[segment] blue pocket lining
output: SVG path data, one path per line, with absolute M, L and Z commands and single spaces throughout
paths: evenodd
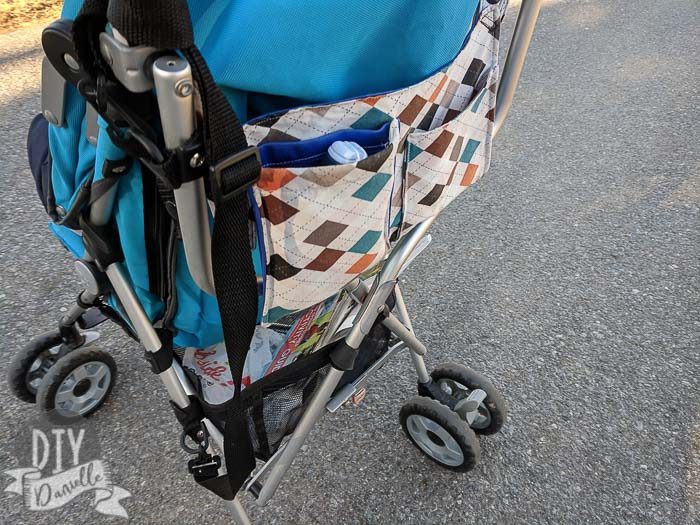
M 380 128 L 376 130 L 349 129 L 337 131 L 317 138 L 300 141 L 284 142 L 270 142 L 259 145 L 259 151 L 263 167 L 306 167 L 338 164 L 329 157 L 327 152 L 332 143 L 338 141 L 351 141 L 357 143 L 370 155 L 378 152 L 387 147 L 389 143 L 390 123 L 386 123 Z

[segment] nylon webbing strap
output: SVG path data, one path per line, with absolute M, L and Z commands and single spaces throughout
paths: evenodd
M 248 219 L 249 205 L 246 191 L 232 191 L 259 177 L 260 165 L 255 156 L 247 156 L 236 162 L 223 162 L 248 148 L 243 128 L 225 97 L 216 84 L 201 54 L 195 46 L 189 12 L 185 0 L 111 0 L 107 8 L 105 0 L 87 0 L 92 28 L 99 17 L 94 11 L 106 8 L 109 21 L 131 45 L 147 45 L 162 49 L 179 49 L 190 64 L 202 103 L 203 119 L 201 130 L 205 148 L 206 159 L 210 169 L 220 164 L 227 167 L 220 170 L 219 195 L 232 195 L 217 202 L 212 241 L 212 256 L 214 280 L 228 357 L 235 386 L 234 396 L 230 404 L 225 426 L 225 456 L 228 476 L 235 495 L 255 467 L 255 457 L 240 396 L 244 363 L 257 321 L 258 289 L 251 254 Z M 96 49 L 94 42 L 99 34 L 92 34 L 93 45 L 80 45 L 80 49 Z

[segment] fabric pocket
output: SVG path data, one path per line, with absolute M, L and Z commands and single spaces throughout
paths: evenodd
M 480 178 L 489 167 L 494 123 L 498 74 L 498 67 L 495 63 L 484 76 L 481 89 L 477 89 L 464 109 L 446 123 L 429 130 L 415 130 L 407 136 L 403 161 L 403 232 L 414 225 L 437 215 L 463 191 Z
M 49 215 L 55 216 L 52 187 L 51 189 L 51 167 L 48 136 L 48 123 L 41 113 L 35 116 L 30 125 L 27 141 L 27 150 L 30 170 L 34 179 L 37 192 L 42 204 Z
M 256 194 L 266 251 L 265 302 L 262 321 L 268 323 L 292 312 L 301 310 L 332 296 L 352 279 L 383 259 L 388 247 L 388 227 L 390 204 L 395 184 L 396 171 L 394 167 L 399 133 L 398 121 L 394 120 L 377 130 L 360 130 L 360 137 L 357 130 L 347 130 L 312 139 L 275 145 L 268 143 L 261 145 L 262 171 Z M 368 154 L 367 158 L 355 164 L 307 165 L 315 160 L 323 162 L 327 147 L 335 140 L 352 140 L 360 144 Z M 337 133 L 347 133 L 343 138 L 338 138 Z M 289 148 L 295 148 L 296 154 L 291 154 Z

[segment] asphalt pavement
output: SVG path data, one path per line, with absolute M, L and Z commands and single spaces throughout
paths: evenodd
M 433 244 L 406 273 L 404 287 L 417 332 L 430 349 L 428 365 L 459 360 L 489 375 L 510 402 L 511 417 L 500 435 L 482 439 L 482 462 L 469 474 L 452 474 L 427 461 L 407 442 L 398 423 L 399 408 L 415 391 L 415 376 L 407 359 L 397 358 L 374 377 L 363 405 L 328 416 L 317 426 L 270 506 L 258 510 L 247 496 L 243 501 L 259 523 L 555 523 L 636 523 L 692 524 L 700 522 L 700 159 L 698 155 L 698 79 L 700 10 L 696 0 L 546 1 L 511 115 L 494 146 L 492 167 L 487 176 L 444 212 L 433 229 Z M 26 128 L 39 107 L 39 27 L 0 35 L 0 222 L 0 375 L 14 351 L 32 336 L 50 327 L 78 292 L 71 261 L 46 229 L 47 221 L 35 193 L 25 158 Z M 111 466 L 113 482 L 133 494 L 123 504 L 135 523 L 226 523 L 225 506 L 189 479 L 178 443 L 178 429 L 161 386 L 141 358 L 141 349 L 112 326 L 103 330 L 101 345 L 116 356 L 120 376 L 110 400 L 91 420 L 99 428 L 103 459 Z M 94 512 L 87 494 L 58 510 L 38 514 L 22 508 L 19 495 L 0 494 L 0 523 L 122 523 Z M 20 426 L 35 415 L 32 406 L 15 400 L 1 382 L 0 471 L 18 467 L 14 452 Z

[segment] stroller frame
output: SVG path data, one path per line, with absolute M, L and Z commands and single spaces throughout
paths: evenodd
M 361 390 L 367 379 L 391 357 L 403 349 L 408 350 L 420 384 L 427 385 L 432 381 L 423 359 L 427 350 L 415 335 L 399 285 L 399 277 L 404 268 L 431 242 L 428 232 L 434 218 L 417 225 L 396 243 L 370 287 L 358 278 L 344 288 L 347 293 L 346 306 L 362 305 L 342 343 L 351 349 L 358 349 L 377 319 L 399 340 L 357 379 L 333 395 L 344 372 L 332 367 L 321 383 L 290 437 L 268 461 L 250 476 L 245 486 L 260 507 L 269 502 L 315 424 L 326 410 L 334 412 Z M 103 276 L 119 300 L 137 337 L 149 353 L 156 354 L 163 345 L 130 284 L 119 261 L 99 269 L 92 262 L 95 258 L 87 245 L 84 260 L 76 262 L 77 271 L 86 284 L 75 305 L 61 321 L 61 326 L 72 327 L 106 290 Z M 187 263 L 195 282 L 206 292 L 214 294 L 211 258 L 211 238 L 208 220 L 208 205 L 202 178 L 184 184 L 174 192 Z M 159 58 L 153 64 L 153 81 L 160 108 L 166 146 L 171 149 L 182 145 L 191 135 L 194 109 L 191 97 L 184 97 L 177 91 L 192 80 L 189 64 L 182 58 L 174 55 Z M 542 0 L 523 0 L 498 87 L 494 135 L 500 130 L 511 105 L 541 5 Z M 155 49 L 130 46 L 122 40 L 103 34 L 102 54 L 108 53 L 114 74 L 127 88 L 142 91 L 139 83 L 149 81 L 142 68 L 147 58 Z M 174 404 L 182 410 L 189 406 L 197 391 L 175 358 L 171 365 L 158 374 Z M 89 206 L 90 222 L 96 226 L 106 225 L 110 218 L 116 193 L 116 185 Z M 226 502 L 236 524 L 251 523 L 239 499 L 235 497 Z M 212 421 L 205 417 L 202 421 L 215 447 L 224 451 L 224 436 Z M 395 316 L 385 304 L 392 292 L 395 297 Z M 486 395 L 477 389 L 470 397 L 480 402 Z M 324 337 L 328 340 L 338 328 L 338 324 L 329 327 Z M 214 453 L 211 442 L 208 449 Z

